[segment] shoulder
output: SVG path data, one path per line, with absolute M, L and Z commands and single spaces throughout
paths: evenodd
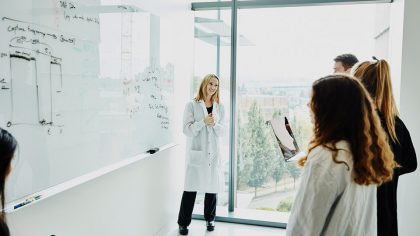
M 352 157 L 350 150 L 349 145 L 346 141 L 340 141 L 335 144 L 337 152 L 335 157 L 337 161 L 346 163 L 338 163 L 333 160 L 334 151 L 324 146 L 319 146 L 313 149 L 308 156 L 308 160 L 305 164 L 305 168 L 309 168 L 309 172 L 331 185 L 336 186 L 337 191 L 341 192 L 348 184 L 351 180 L 353 166 L 353 162 Z
M 402 121 L 400 117 L 396 116 L 395 119 L 395 125 L 396 129 L 406 129 L 405 123 Z
M 192 99 L 188 101 L 188 103 L 193 104 L 199 104 L 201 100 L 197 100 L 194 98 L 192 98 Z
M 332 155 L 333 151 L 329 148 L 330 144 L 326 144 L 328 145 L 320 145 L 311 150 L 310 154 L 309 152 L 309 157 L 313 156 L 314 158 L 319 159 L 325 159 L 328 157 L 332 157 Z M 348 142 L 343 140 L 336 143 L 335 144 L 335 148 L 338 149 L 339 154 L 341 151 L 344 155 L 352 153 L 350 151 L 350 146 Z M 331 147 L 333 147 L 332 144 Z
M 333 159 L 334 151 L 329 148 L 325 146 L 318 146 L 311 151 L 308 156 L 308 160 L 306 164 L 314 165 L 323 166 L 327 168 L 341 168 L 341 166 L 346 167 L 346 165 L 336 163 Z M 347 163 L 351 168 L 352 162 L 352 157 L 350 149 L 349 143 L 345 141 L 340 141 L 335 144 L 335 148 L 337 149 L 336 159 L 339 161 L 343 161 Z
M 397 116 L 395 118 L 395 128 L 397 135 L 398 139 L 402 138 L 410 134 L 404 122 Z
M 195 99 L 192 99 L 186 103 L 186 107 L 192 107 L 196 106 L 200 104 L 200 101 L 196 101 Z

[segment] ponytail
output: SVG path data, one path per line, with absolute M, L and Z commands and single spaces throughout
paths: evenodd
M 395 126 L 395 117 L 399 115 L 394 98 L 392 88 L 389 65 L 386 60 L 380 59 L 382 60 L 378 60 L 376 67 L 377 67 L 376 72 L 376 90 L 375 103 L 380 112 L 383 114 L 388 132 L 391 138 L 394 143 L 399 143 L 396 133 Z

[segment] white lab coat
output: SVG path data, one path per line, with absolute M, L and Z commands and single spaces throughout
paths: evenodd
M 204 122 L 204 118 L 208 115 L 204 101 L 194 101 L 188 102 L 185 108 L 183 119 L 183 133 L 187 136 L 186 167 L 185 181 L 184 190 L 208 193 L 218 193 L 224 191 L 224 177 L 221 166 L 221 160 L 219 150 L 219 138 L 225 133 L 225 115 L 224 108 L 222 104 L 213 103 L 213 108 L 212 112 L 215 120 L 215 125 L 212 127 L 207 126 Z
M 331 151 L 324 147 L 319 146 L 311 151 L 305 164 L 301 177 L 299 189 L 295 199 L 287 227 L 287 236 L 373 236 L 377 236 L 376 193 L 376 185 L 363 186 L 355 183 L 352 176 L 353 166 L 352 156 L 349 150 L 349 145 L 346 141 L 341 141 L 336 144 L 336 148 L 345 149 L 338 152 L 337 159 L 344 161 L 349 165 L 350 170 L 343 164 L 338 164 L 333 161 Z

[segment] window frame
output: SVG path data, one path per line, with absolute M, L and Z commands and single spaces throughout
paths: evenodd
M 236 144 L 236 120 L 237 110 L 236 105 L 237 101 L 236 75 L 237 51 L 237 21 L 238 9 L 250 9 L 265 8 L 288 7 L 317 6 L 361 4 L 367 4 L 392 3 L 394 0 L 242 0 L 222 1 L 218 0 L 213 2 L 191 2 L 191 11 L 202 11 L 217 10 L 220 17 L 220 10 L 231 9 L 231 48 L 230 71 L 230 106 L 229 153 L 229 173 L 228 212 L 216 215 L 217 221 L 226 222 L 273 227 L 286 228 L 287 223 L 264 220 L 253 219 L 251 215 L 242 213 L 236 214 L 235 211 L 236 180 Z M 219 73 L 220 63 L 220 42 L 216 44 L 217 55 L 217 70 Z M 203 214 L 193 214 L 193 219 L 200 219 L 204 220 Z

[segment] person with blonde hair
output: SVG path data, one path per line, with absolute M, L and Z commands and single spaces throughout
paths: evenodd
M 415 171 L 417 167 L 417 160 L 415 150 L 409 132 L 404 123 L 399 117 L 399 113 L 393 95 L 389 64 L 384 60 L 379 60 L 374 57 L 375 61 L 366 61 L 356 65 L 353 71 L 354 76 L 358 78 L 363 84 L 369 93 L 373 100 L 378 113 L 381 119 L 384 128 L 388 135 L 390 144 L 396 161 L 400 165 L 394 171 L 393 177 L 392 181 L 386 183 L 380 186 L 377 190 L 377 199 L 378 235 L 383 236 L 398 236 L 397 207 L 397 188 L 399 176 L 408 173 Z
M 222 192 L 224 188 L 224 178 L 221 166 L 221 160 L 219 150 L 219 138 L 225 133 L 225 115 L 224 106 L 220 103 L 219 82 L 219 77 L 213 74 L 208 74 L 202 80 L 197 94 L 193 100 L 187 103 L 184 113 L 183 122 L 183 131 L 187 138 L 187 149 L 185 183 L 178 217 L 179 233 L 182 235 L 188 235 L 188 227 L 191 222 L 192 213 L 197 192 L 201 192 L 205 193 L 204 206 L 204 217 L 206 221 L 208 231 L 213 231 L 215 227 L 215 222 L 217 198 L 217 193 Z
M 303 166 L 299 189 L 296 196 L 286 230 L 286 236 L 312 236 L 363 235 L 376 236 L 376 186 L 390 180 L 395 163 L 391 149 L 387 141 L 385 133 L 381 126 L 380 120 L 374 109 L 371 99 L 361 82 L 349 75 L 341 74 L 336 74 L 321 78 L 313 83 L 311 100 L 309 104 L 313 125 L 313 136 L 309 144 L 308 155 L 300 160 L 299 164 Z

